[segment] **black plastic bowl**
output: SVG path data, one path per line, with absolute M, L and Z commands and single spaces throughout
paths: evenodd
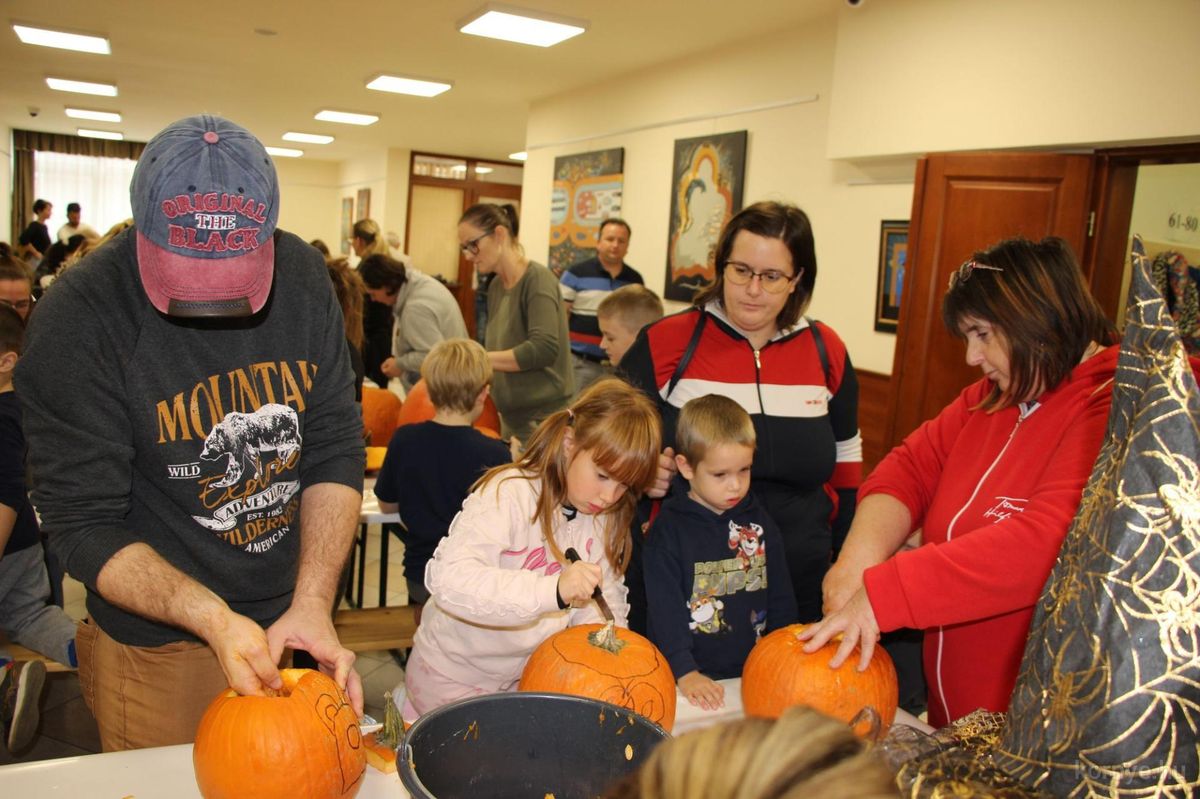
M 659 726 L 642 716 L 613 704 L 569 695 L 524 692 L 495 694 L 458 701 L 421 716 L 407 732 L 396 759 L 402 783 L 414 799 L 448 799 L 488 797 L 492 799 L 541 799 L 549 793 L 557 799 L 593 799 L 630 772 L 636 770 L 658 744 L 670 736 Z

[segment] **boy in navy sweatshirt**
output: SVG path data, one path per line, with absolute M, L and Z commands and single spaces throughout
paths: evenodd
M 681 476 L 690 482 L 688 493 L 674 492 L 663 505 L 649 532 L 644 551 L 645 582 L 648 602 L 648 637 L 665 654 L 681 691 L 691 703 L 709 711 L 723 705 L 724 688 L 716 680 L 740 676 L 745 659 L 761 635 L 797 621 L 797 610 L 779 532 L 763 507 L 749 494 L 751 467 L 757 438 L 749 415 L 734 401 L 721 395 L 708 395 L 688 401 L 681 411 L 676 429 L 677 463 Z

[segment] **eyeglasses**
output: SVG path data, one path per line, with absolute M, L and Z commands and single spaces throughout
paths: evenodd
M 725 265 L 725 278 L 735 285 L 749 285 L 753 279 L 757 277 L 763 290 L 772 293 L 781 293 L 786 290 L 791 283 L 798 279 L 799 275 L 792 276 L 777 270 L 765 270 L 761 272 L 756 272 L 748 265 L 734 261 L 728 261 Z
M 479 251 L 479 242 L 485 238 L 493 234 L 494 231 L 489 231 L 460 245 L 460 250 L 465 254 L 477 255 Z
M 973 260 L 968 260 L 961 265 L 958 269 L 951 273 L 948 283 L 948 290 L 952 290 L 958 285 L 965 283 L 970 277 L 974 270 L 978 269 L 996 272 L 1004 272 L 1003 268 L 988 265 L 977 262 Z

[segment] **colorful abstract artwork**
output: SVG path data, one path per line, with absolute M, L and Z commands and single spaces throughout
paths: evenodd
M 623 147 L 555 158 L 554 179 L 552 192 L 549 267 L 557 274 L 574 264 L 594 256 L 599 225 L 604 219 L 620 215 L 623 185 Z
M 668 237 L 667 272 L 664 297 L 671 300 L 690 301 L 698 290 L 715 278 L 713 256 L 720 233 L 726 222 L 742 207 L 747 131 L 741 131 L 675 141 L 671 204 Z

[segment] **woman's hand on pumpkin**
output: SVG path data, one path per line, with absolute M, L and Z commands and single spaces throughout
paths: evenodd
M 557 590 L 562 602 L 570 606 L 576 606 L 588 601 L 596 587 L 600 585 L 602 578 L 602 571 L 600 565 L 580 560 L 567 565 L 559 575 Z
M 865 671 L 871 660 L 877 642 L 880 636 L 880 630 L 870 601 L 864 589 L 859 589 L 841 610 L 827 616 L 818 623 L 807 627 L 798 637 L 807 642 L 803 649 L 809 653 L 815 652 L 840 633 L 842 637 L 836 653 L 829 663 L 831 668 L 837 668 L 848 659 L 857 644 L 861 651 L 857 671 Z
M 295 596 L 289 609 L 266 632 L 272 656 L 278 661 L 286 647 L 307 651 L 318 663 L 322 672 L 332 677 L 339 687 L 346 691 L 355 714 L 361 717 L 363 713 L 363 694 L 361 678 L 354 669 L 355 654 L 340 644 L 333 625 L 328 603 L 321 599 Z
M 278 660 L 271 656 L 267 635 L 259 625 L 250 618 L 227 610 L 216 622 L 213 628 L 206 635 L 207 642 L 216 655 L 230 687 L 241 695 L 263 695 L 267 689 L 278 690 L 283 686 L 277 665 Z
M 661 498 L 666 495 L 672 480 L 677 470 L 675 459 L 675 454 L 672 448 L 668 447 L 660 453 L 657 470 L 654 481 L 646 493 L 650 498 Z
M 724 706 L 724 687 L 710 678 L 697 671 L 693 671 L 681 677 L 677 682 L 680 690 L 690 703 L 705 710 L 715 710 Z
M 823 603 L 823 613 L 829 615 L 841 610 L 854 596 L 857 592 L 863 589 L 863 576 L 865 569 L 851 563 L 847 560 L 839 559 L 830 568 L 826 574 L 822 583 Z

